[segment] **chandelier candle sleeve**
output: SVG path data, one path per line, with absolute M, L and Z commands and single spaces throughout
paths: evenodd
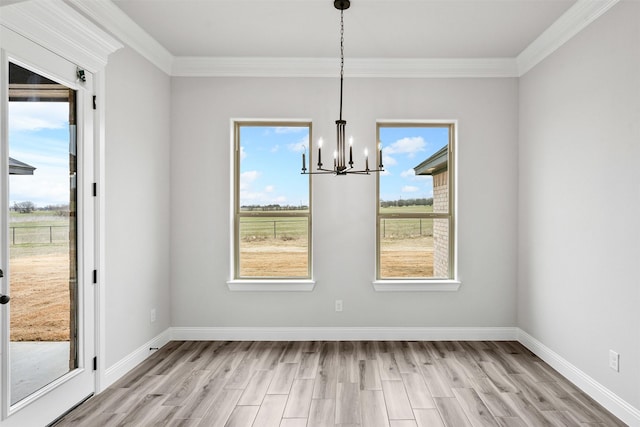
M 369 171 L 368 155 L 368 151 L 366 147 L 364 150 L 365 160 L 365 171 Z
M 302 170 L 305 171 L 306 171 L 306 165 L 305 152 L 303 152 L 302 155 Z

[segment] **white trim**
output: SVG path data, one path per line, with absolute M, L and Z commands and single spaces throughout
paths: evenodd
M 29 1 L 3 6 L 0 16 L 0 23 L 8 28 L 72 62 L 80 65 L 91 72 L 96 72 L 103 68 L 107 62 L 108 55 L 123 47 L 119 42 L 79 13 L 62 1 L 40 0 Z
M 513 327 L 172 327 L 171 334 L 173 340 L 208 340 L 261 341 L 303 341 L 326 340 L 336 341 L 343 340 L 405 340 L 428 341 L 453 341 L 514 340 L 517 335 L 517 328 Z
M 493 78 L 520 77 L 530 70 L 618 2 L 620 0 L 579 0 L 515 58 L 351 58 L 345 64 L 345 75 L 350 78 L 360 77 L 377 78 Z M 338 64 L 338 58 L 195 57 L 175 57 L 111 1 L 100 1 L 68 0 L 74 7 L 105 27 L 109 31 L 169 75 L 185 77 L 335 77 Z M 3 7 L 3 12 L 8 9 L 10 5 Z
M 444 58 L 422 59 L 401 58 L 393 59 L 371 58 L 353 58 L 345 62 L 345 76 L 351 78 L 481 78 L 518 77 L 516 60 L 512 58 Z M 170 75 L 185 77 L 317 77 L 336 78 L 340 60 L 332 58 L 282 58 L 244 57 L 240 58 L 224 57 L 175 57 Z
M 230 291 L 279 291 L 313 291 L 315 285 L 315 281 L 306 279 L 297 280 L 293 279 L 273 280 L 241 280 L 230 280 L 226 282 Z
M 462 282 L 455 280 L 399 280 L 376 280 L 372 282 L 375 291 L 382 292 L 400 292 L 423 291 L 458 291 Z
M 103 390 L 110 386 L 125 375 L 155 352 L 150 348 L 160 348 L 172 340 L 172 336 L 171 329 L 167 329 L 132 352 L 110 367 L 106 369 L 104 377 Z
M 554 52 L 591 23 L 616 4 L 619 0 L 579 0 L 571 7 L 517 56 L 518 75 L 522 76 L 543 60 Z
M 106 119 L 106 80 L 105 71 L 94 74 L 94 82 L 97 108 L 94 112 L 94 131 L 95 135 L 94 142 L 94 179 L 97 189 L 97 194 L 94 201 L 96 238 L 95 245 L 95 267 L 97 271 L 96 296 L 96 338 L 97 348 L 96 355 L 98 359 L 96 379 L 96 394 L 107 388 L 106 383 L 104 360 L 106 360 L 106 350 L 107 346 L 106 337 L 106 285 L 107 281 L 106 254 L 106 221 L 105 202 L 106 198 L 104 188 L 106 169 Z
M 67 0 L 75 7 L 106 28 L 113 34 L 167 74 L 170 74 L 174 58 L 172 54 L 153 38 L 111 1 Z
M 630 404 L 558 354 L 529 334 L 521 329 L 517 328 L 517 340 L 591 397 L 627 424 L 631 425 L 640 426 L 640 409 L 634 407 Z

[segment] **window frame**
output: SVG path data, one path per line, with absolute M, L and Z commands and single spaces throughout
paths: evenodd
M 453 120 L 403 120 L 399 121 L 389 120 L 376 121 L 376 141 L 381 142 L 380 134 L 382 128 L 417 128 L 421 127 L 438 128 L 448 128 L 449 132 L 448 151 L 448 213 L 442 213 L 427 212 L 421 213 L 381 213 L 380 192 L 380 181 L 382 177 L 378 175 L 376 182 L 376 251 L 374 288 L 378 291 L 414 291 L 418 290 L 433 291 L 457 291 L 461 283 L 458 277 L 457 268 L 457 232 L 456 222 L 457 154 L 456 150 L 457 134 L 457 121 Z M 448 277 L 409 277 L 405 278 L 399 277 L 381 277 L 381 239 L 380 235 L 382 219 L 404 219 L 420 218 L 441 219 L 448 219 L 449 226 L 448 241 Z M 378 151 L 378 162 L 380 162 L 380 152 Z M 384 146 L 381 150 L 384 154 Z
M 311 175 L 308 176 L 308 210 L 302 211 L 274 212 L 240 211 L 240 180 L 241 170 L 240 147 L 240 130 L 244 127 L 307 127 L 309 144 L 311 144 L 313 127 L 311 120 L 300 120 L 290 119 L 286 120 L 272 119 L 233 119 L 231 123 L 232 141 L 232 201 L 231 217 L 232 225 L 231 278 L 227 283 L 230 290 L 239 291 L 284 291 L 295 290 L 308 291 L 313 289 L 315 283 L 312 279 L 312 188 Z M 258 217 L 281 218 L 305 218 L 307 222 L 307 274 L 303 276 L 240 276 L 240 224 L 241 218 L 260 218 Z M 307 149 L 307 154 L 311 163 L 311 150 Z

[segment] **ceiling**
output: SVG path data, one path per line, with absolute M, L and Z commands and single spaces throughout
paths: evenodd
M 406 58 L 515 58 L 573 5 L 576 0 L 386 0 L 352 0 L 350 8 L 344 12 L 345 30 L 345 57 L 389 59 Z M 113 0 L 114 4 L 175 57 L 300 58 L 334 58 L 339 56 L 340 11 L 335 9 L 331 0 Z

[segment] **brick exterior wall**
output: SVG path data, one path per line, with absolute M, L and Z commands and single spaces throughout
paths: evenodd
M 434 252 L 434 277 L 448 277 L 449 273 L 449 223 L 448 219 L 434 219 L 433 226 Z M 433 175 L 433 213 L 444 212 L 448 212 L 449 204 L 449 191 L 448 172 L 446 169 L 438 174 Z

